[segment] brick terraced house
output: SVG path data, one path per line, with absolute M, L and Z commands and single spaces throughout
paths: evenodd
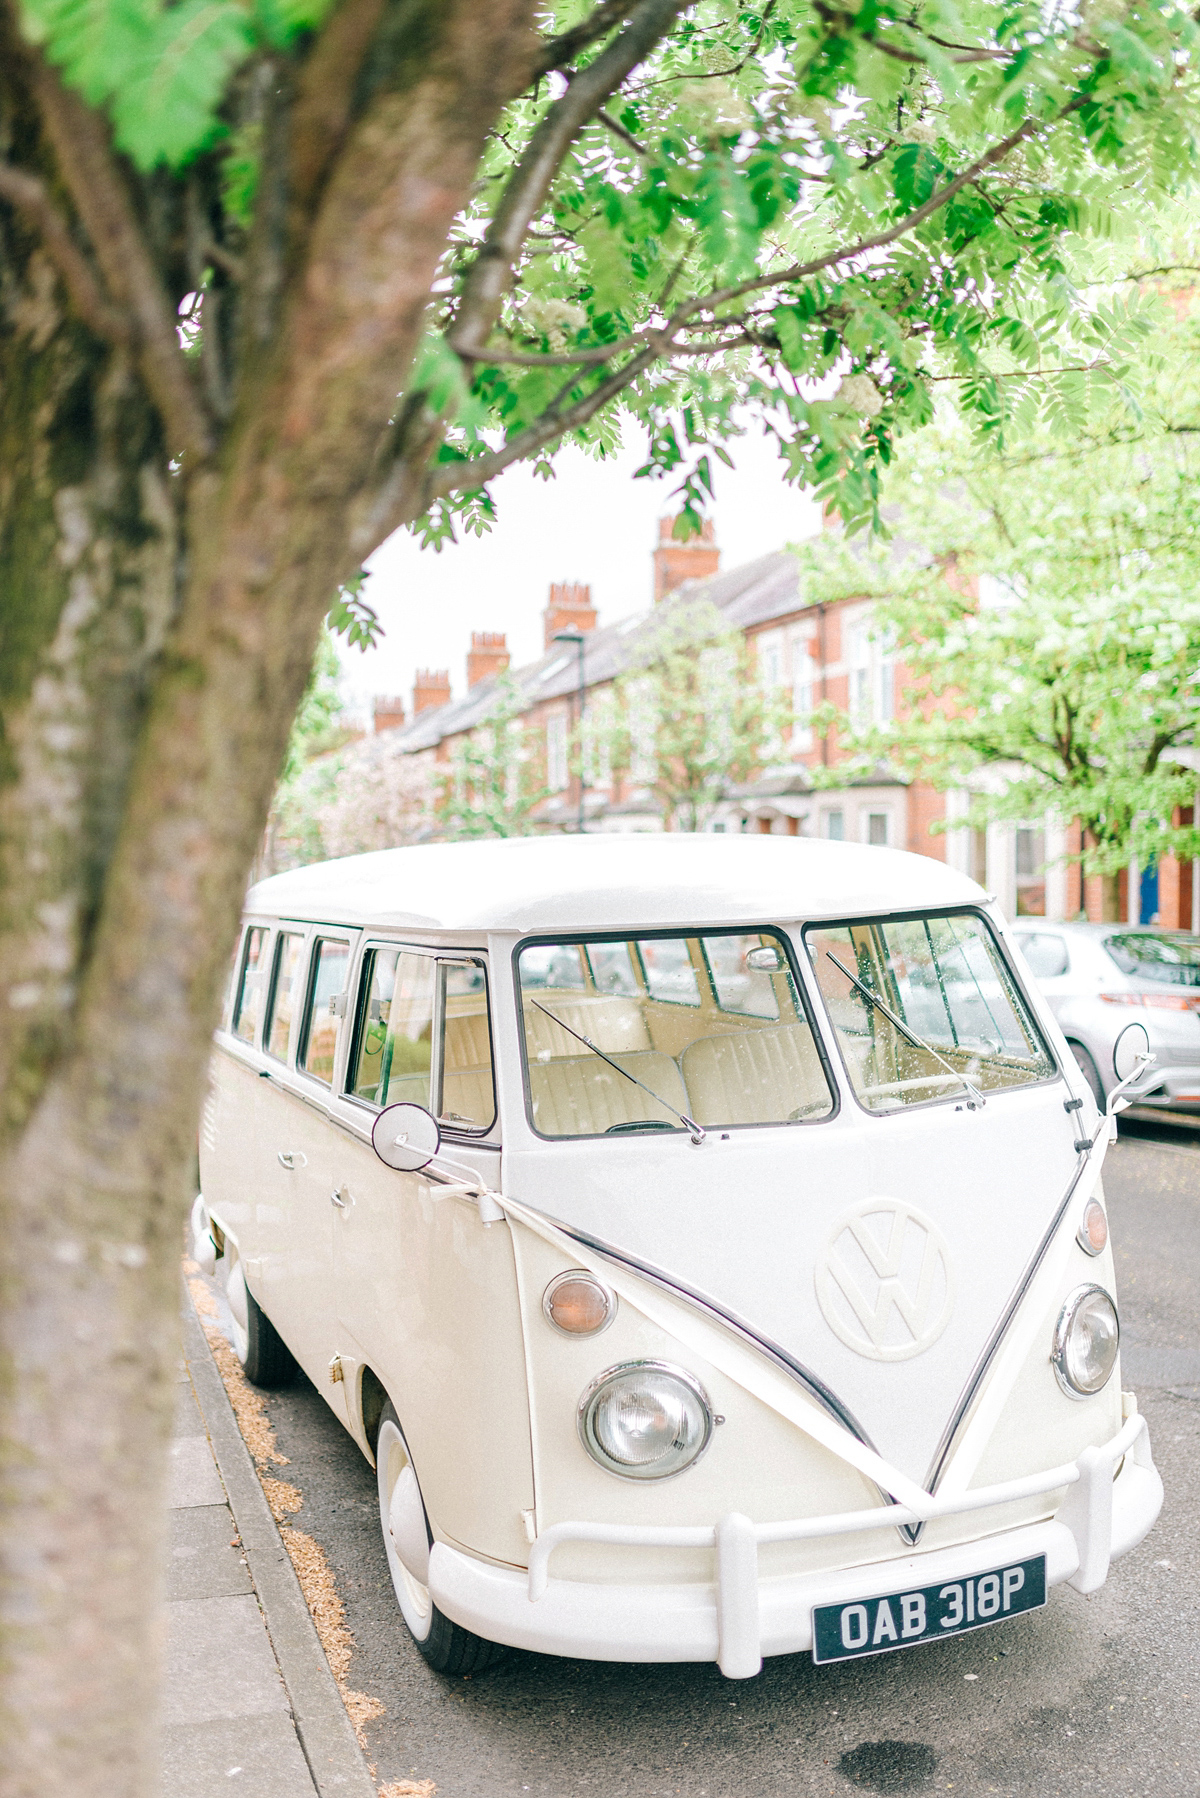
M 634 776 L 592 771 L 581 796 L 579 774 L 571 771 L 569 747 L 582 705 L 585 728 L 616 679 L 637 665 L 664 605 L 708 600 L 748 640 L 760 682 L 789 696 L 793 720 L 778 761 L 746 786 L 730 790 L 708 825 L 710 831 L 805 835 L 902 848 L 950 863 L 994 892 L 1009 915 L 1100 918 L 1100 884 L 1060 858 L 1079 847 L 1078 837 L 1046 820 L 975 831 L 953 823 L 967 814 L 968 795 L 903 778 L 884 767 L 827 786 L 826 777 L 848 758 L 833 734 L 815 730 L 809 716 L 826 702 L 865 722 L 887 722 L 902 704 L 912 678 L 874 628 L 871 598 L 814 600 L 803 592 L 800 564 L 788 551 L 773 552 L 735 569 L 721 571 L 711 521 L 701 536 L 682 543 L 671 538 L 672 520 L 662 518 L 652 560 L 653 606 L 600 628 L 587 584 L 553 583 L 544 615 L 543 657 L 522 668 L 510 669 L 504 636 L 476 631 L 467 660 L 467 693 L 453 701 L 446 670 L 420 672 L 414 692 L 411 723 L 397 726 L 396 747 L 436 765 L 451 762 L 456 745 L 487 726 L 502 672 L 515 689 L 531 736 L 541 747 L 541 780 L 551 791 L 534 816 L 537 828 L 548 831 L 577 829 L 580 807 L 588 831 L 661 830 L 657 804 Z M 1131 923 L 1156 921 L 1173 928 L 1200 929 L 1200 884 L 1191 865 L 1165 860 L 1156 871 L 1122 873 L 1121 910 Z

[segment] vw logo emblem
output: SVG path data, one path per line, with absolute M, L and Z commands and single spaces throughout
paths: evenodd
M 859 1354 L 880 1361 L 900 1361 L 919 1354 L 934 1344 L 945 1328 L 953 1310 L 954 1282 L 946 1241 L 930 1218 L 906 1202 L 885 1198 L 867 1199 L 841 1215 L 834 1225 L 815 1273 L 818 1302 L 829 1326 L 843 1343 Z

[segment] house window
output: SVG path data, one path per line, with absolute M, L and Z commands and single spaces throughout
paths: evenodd
M 811 716 L 816 703 L 817 667 L 806 640 L 796 640 L 793 646 L 792 673 L 792 697 L 794 720 L 792 742 L 794 750 L 803 751 L 813 748 L 814 733 L 811 723 Z
M 986 887 L 987 883 L 987 832 L 983 829 L 972 829 L 969 834 L 970 877 L 980 885 Z
M 889 722 L 894 714 L 894 646 L 889 635 L 878 631 L 869 615 L 849 626 L 847 637 L 847 648 L 849 712 L 855 724 L 861 727 Z
M 826 814 L 825 821 L 825 834 L 828 839 L 834 841 L 844 841 L 844 813 L 840 810 L 834 810 Z
M 567 787 L 569 777 L 567 743 L 567 720 L 564 712 L 555 712 L 547 719 L 547 785 L 552 792 L 559 792 Z
M 1018 827 L 1015 833 L 1016 887 L 1016 911 L 1018 916 L 1044 917 L 1046 913 L 1045 842 L 1044 831 L 1030 827 Z
M 865 726 L 871 722 L 870 711 L 870 643 L 868 622 L 864 620 L 851 626 L 848 632 L 848 695 L 850 716 L 856 725 Z
M 871 846 L 887 847 L 889 840 L 889 814 L 885 812 L 870 812 L 867 817 L 867 832 L 866 841 Z
M 635 787 L 649 786 L 655 779 L 657 774 L 657 723 L 654 712 L 652 687 L 645 680 L 631 683 L 628 693 L 630 748 L 630 779 Z
M 781 631 L 760 634 L 755 643 L 757 667 L 760 684 L 766 692 L 772 693 L 784 685 L 783 650 L 783 639 Z

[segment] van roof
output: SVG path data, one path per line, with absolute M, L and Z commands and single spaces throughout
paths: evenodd
M 444 932 L 508 931 L 519 933 L 715 925 L 860 915 L 982 901 L 983 891 L 975 882 L 927 856 L 823 840 L 710 833 L 614 833 L 428 845 L 374 852 L 304 867 L 259 881 L 248 893 L 246 911 L 267 916 L 369 927 Z

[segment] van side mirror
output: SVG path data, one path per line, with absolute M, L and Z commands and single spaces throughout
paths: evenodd
M 1139 1071 L 1139 1057 L 1149 1054 L 1149 1037 L 1145 1024 L 1135 1020 L 1126 1025 L 1119 1034 L 1114 1045 L 1112 1060 L 1114 1074 L 1118 1082 L 1124 1082 Z
M 400 1102 L 384 1108 L 376 1118 L 372 1131 L 372 1146 L 384 1164 L 398 1171 L 416 1172 L 426 1167 L 436 1154 L 441 1142 L 440 1130 L 437 1121 L 428 1110 L 412 1102 Z
M 780 952 L 776 947 L 762 946 L 749 950 L 745 957 L 746 965 L 750 970 L 773 972 L 781 971 L 784 965 Z

